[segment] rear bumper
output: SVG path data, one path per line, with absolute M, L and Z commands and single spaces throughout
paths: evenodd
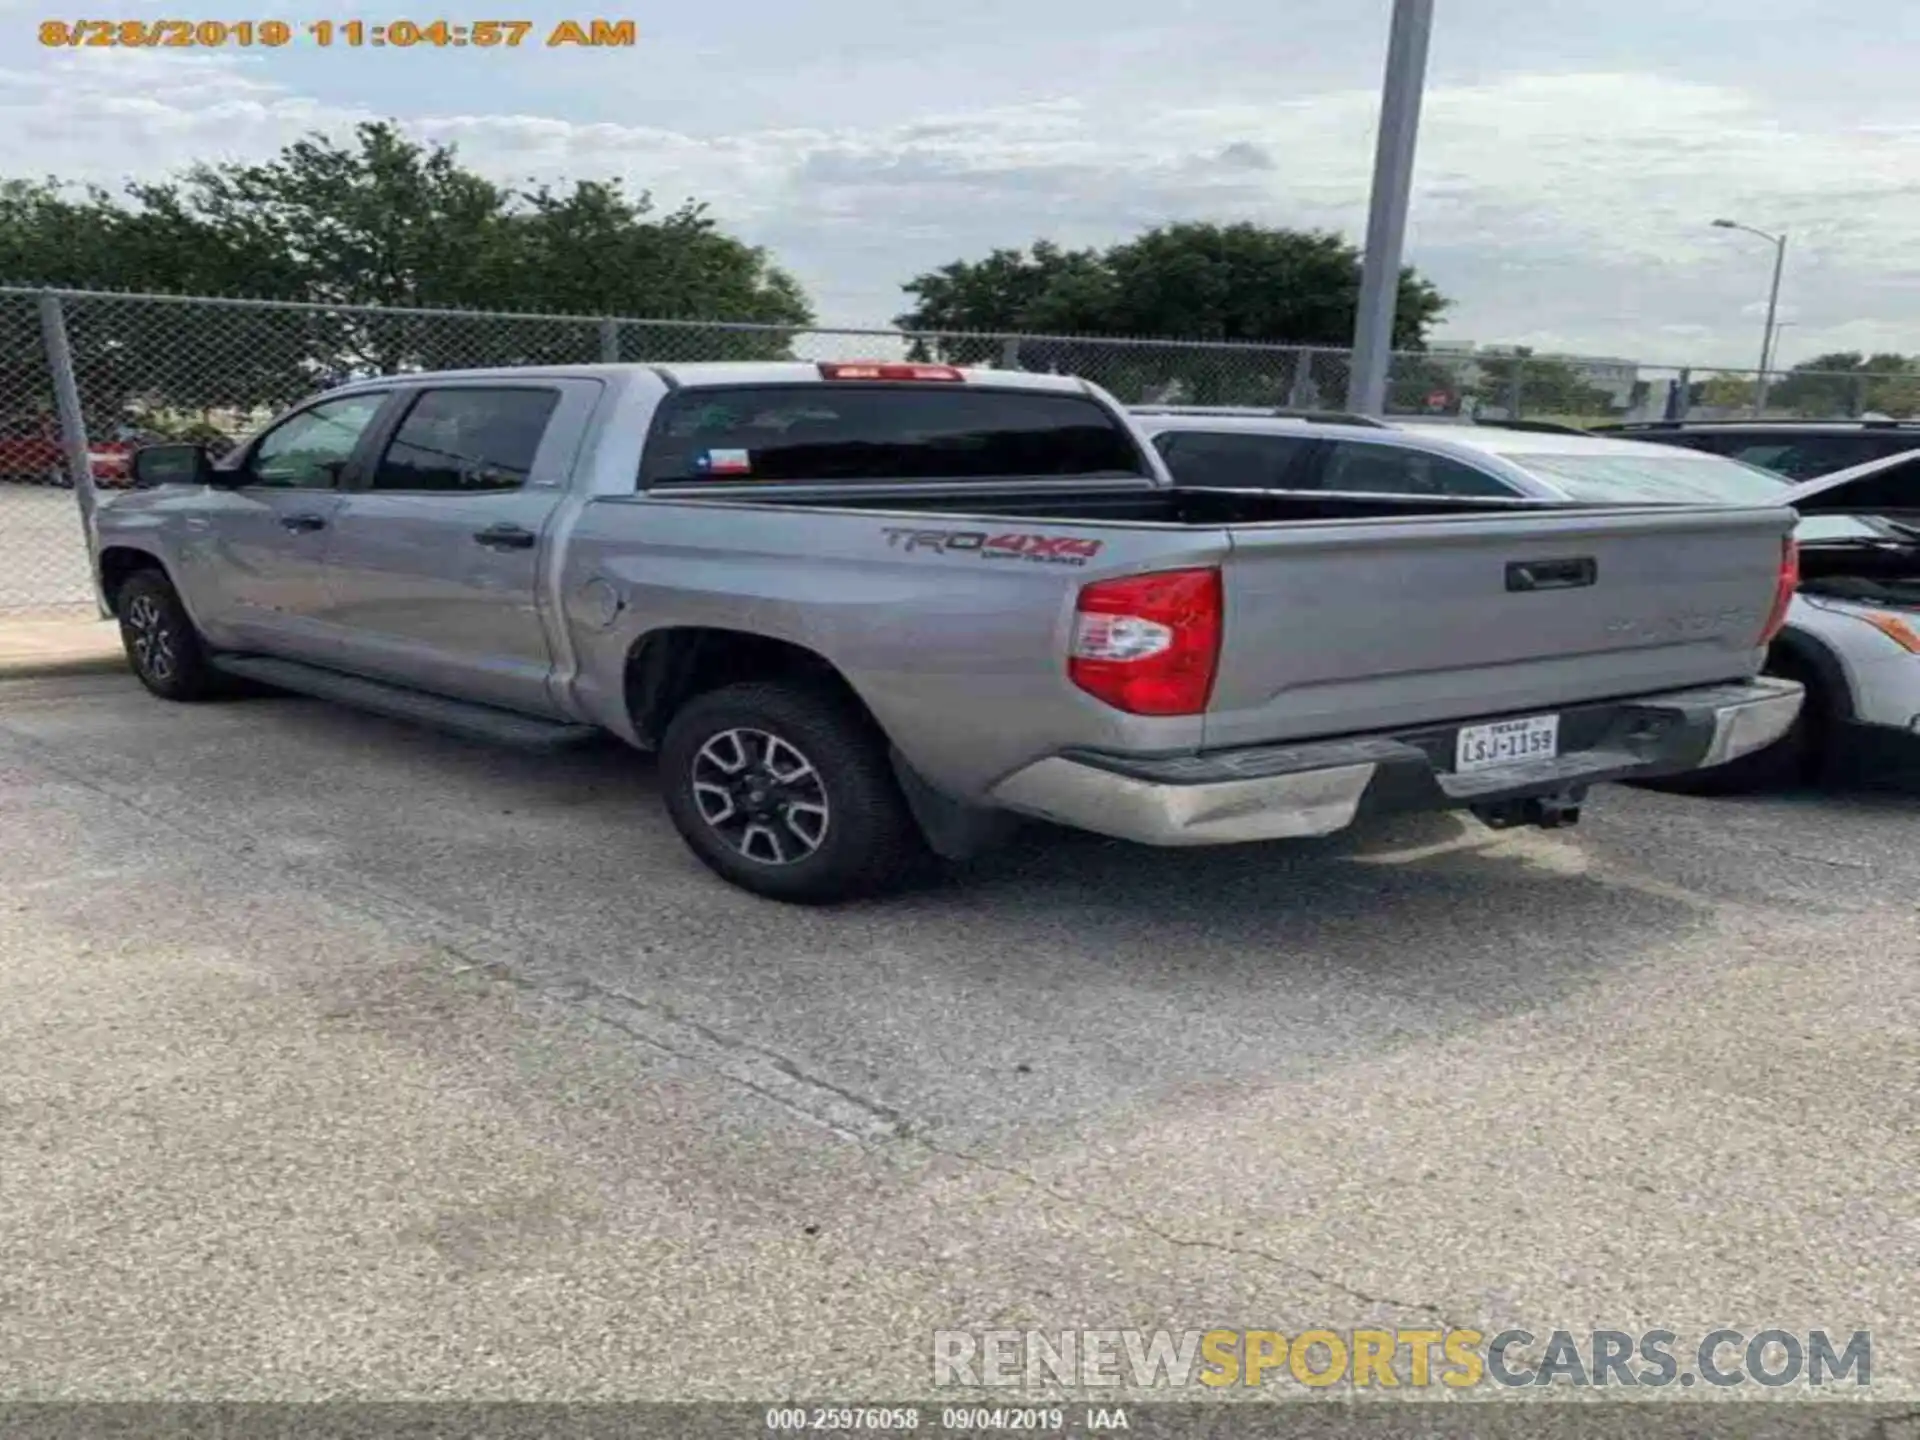
M 1390 734 L 1302 744 L 1260 746 L 1171 757 L 1143 757 L 1076 751 L 1045 758 L 1012 774 L 991 791 L 990 801 L 1006 809 L 1102 834 L 1157 845 L 1207 845 L 1324 835 L 1344 829 L 1364 814 L 1493 806 L 1544 798 L 1575 804 L 1589 785 L 1603 781 L 1667 776 L 1721 763 L 1764 747 L 1785 733 L 1799 712 L 1804 690 L 1795 682 L 1763 677 L 1748 681 L 1562 709 L 1560 713 L 1561 754 L 1463 774 L 1452 770 L 1455 740 L 1461 726 L 1516 717 L 1491 716 Z

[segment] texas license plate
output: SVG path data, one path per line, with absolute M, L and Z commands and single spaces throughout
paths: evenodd
M 1558 749 L 1558 715 L 1554 714 L 1464 727 L 1457 734 L 1455 768 L 1456 772 L 1473 772 L 1522 761 L 1556 757 Z

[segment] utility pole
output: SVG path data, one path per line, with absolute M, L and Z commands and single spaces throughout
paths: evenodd
M 1784 231 L 1777 239 L 1765 330 L 1762 367 L 1756 387 L 1756 419 L 1764 417 L 1770 384 L 1770 372 L 1777 335 L 1776 317 L 1781 286 L 1787 237 Z
M 1348 397 L 1348 409 L 1365 415 L 1384 412 L 1405 232 L 1433 11 L 1433 0 L 1395 0 L 1383 91 Z
M 1737 230 L 1757 236 L 1773 244 L 1775 251 L 1771 285 L 1764 330 L 1759 374 L 1755 391 L 1754 419 L 1764 414 L 1769 388 L 1769 369 L 1772 362 L 1776 336 L 1776 320 L 1788 235 L 1784 232 L 1776 235 L 1723 217 L 1712 222 L 1713 227 Z

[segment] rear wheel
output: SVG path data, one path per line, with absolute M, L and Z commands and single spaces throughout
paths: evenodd
M 127 655 L 138 680 L 153 694 L 174 701 L 196 701 L 217 693 L 219 677 L 209 663 L 205 645 L 165 573 L 151 568 L 137 571 L 122 583 L 113 601 Z
M 668 813 L 685 841 L 706 865 L 736 885 L 767 897 L 802 903 L 828 903 L 887 890 L 902 882 L 925 856 L 925 846 L 893 773 L 883 736 L 858 706 L 818 684 L 754 682 L 732 685 L 695 697 L 666 726 L 660 749 L 660 781 Z

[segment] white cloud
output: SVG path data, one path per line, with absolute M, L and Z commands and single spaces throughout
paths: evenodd
M 1796 318 L 1788 353 L 1847 347 L 1920 350 L 1920 121 L 1814 125 L 1740 89 L 1628 72 L 1517 75 L 1470 85 L 1434 85 L 1426 101 L 1409 257 L 1458 300 L 1452 335 L 1734 365 L 1758 344 L 1750 309 L 1765 297 L 1769 256 L 1762 241 L 1707 227 L 1716 214 L 1792 231 L 1787 288 Z M 745 236 L 768 244 L 802 276 L 828 319 L 869 322 L 899 309 L 898 281 L 946 260 L 1047 234 L 1071 244 L 1106 243 L 1163 220 L 1200 216 L 1360 230 L 1377 96 L 1355 88 L 1280 101 L 1094 94 L 970 110 L 932 105 L 881 123 L 704 134 L 536 114 L 409 113 L 416 132 L 458 142 L 470 163 L 500 178 L 620 175 L 668 202 L 695 194 Z M 210 158 L 261 157 L 306 130 L 345 126 L 372 113 L 291 90 L 257 58 L 109 53 L 49 56 L 39 70 L 0 70 L 0 169 L 112 180 Z

